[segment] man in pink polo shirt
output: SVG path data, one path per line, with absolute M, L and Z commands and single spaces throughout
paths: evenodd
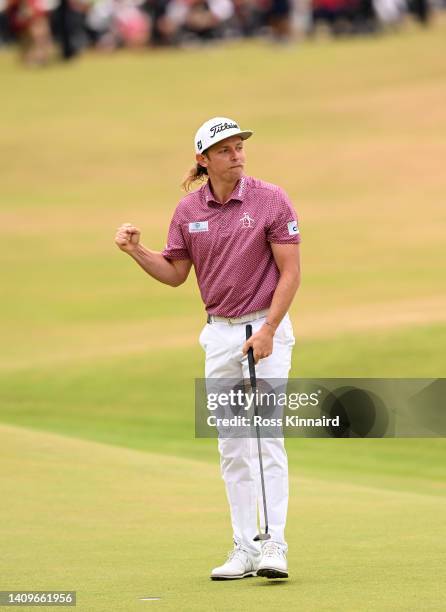
M 152 278 L 176 287 L 185 281 L 193 264 L 207 315 L 207 322 L 200 335 L 200 343 L 206 353 L 205 374 L 207 379 L 249 379 L 247 352 L 252 346 L 257 367 L 257 376 L 262 379 L 287 379 L 291 365 L 291 353 L 295 341 L 288 311 L 300 283 L 299 231 L 296 214 L 288 197 L 281 187 L 244 175 L 245 160 L 244 141 L 252 135 L 252 131 L 242 130 L 236 122 L 224 117 L 215 117 L 204 123 L 195 135 L 196 163 L 183 184 L 187 192 L 195 181 L 207 180 L 200 188 L 187 194 L 179 203 L 171 221 L 166 248 L 161 252 L 150 251 L 140 243 L 140 232 L 133 224 L 125 224 L 118 228 L 115 240 L 120 249 L 128 253 Z M 243 437 L 218 438 L 222 476 L 224 480 L 231 513 L 234 547 L 225 563 L 211 571 L 211 578 L 216 580 L 235 579 L 256 575 L 272 578 L 288 577 L 287 546 L 284 534 L 288 501 L 288 469 L 283 437 L 261 439 L 270 539 L 260 543 L 253 540 L 257 532 L 257 512 L 263 518 L 257 446 L 256 439 Z M 254 335 L 246 342 L 245 327 L 248 322 L 252 325 Z

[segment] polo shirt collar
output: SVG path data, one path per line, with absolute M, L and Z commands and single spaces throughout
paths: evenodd
M 246 177 L 242 176 L 240 180 L 236 184 L 233 191 L 229 197 L 227 201 L 228 202 L 232 200 L 243 202 L 245 189 Z M 207 204 L 214 203 L 221 205 L 221 203 L 216 200 L 210 188 L 210 183 L 208 179 L 204 187 L 204 194 L 205 200 Z

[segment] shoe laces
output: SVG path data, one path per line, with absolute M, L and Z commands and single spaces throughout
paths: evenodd
M 274 542 L 269 542 L 263 545 L 262 554 L 265 557 L 271 557 L 280 556 L 285 557 L 285 552 L 281 546 Z
M 238 558 L 244 562 L 246 561 L 246 556 L 248 556 L 248 553 L 241 548 L 239 547 L 235 547 L 235 548 L 231 550 L 228 554 L 228 561 L 230 561 L 233 559 L 238 557 Z

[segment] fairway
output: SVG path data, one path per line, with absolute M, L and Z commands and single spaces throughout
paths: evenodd
M 247 143 L 247 173 L 284 186 L 299 213 L 302 239 L 303 282 L 291 311 L 296 338 L 292 375 L 296 377 L 441 377 L 445 375 L 446 322 L 445 237 L 446 82 L 445 78 L 446 20 L 440 17 L 429 32 L 408 24 L 402 32 L 373 38 L 305 43 L 282 48 L 256 41 L 232 43 L 213 48 L 106 56 L 89 53 L 74 63 L 38 71 L 23 70 L 9 51 L 0 53 L 2 112 L 0 120 L 0 224 L 4 278 L 0 315 L 0 461 L 2 545 L 0 559 L 0 589 L 76 589 L 79 609 L 88 612 L 157 608 L 169 610 L 271 610 L 278 606 L 306 611 L 443 610 L 445 577 L 446 443 L 444 439 L 326 440 L 287 440 L 291 489 L 288 528 L 290 580 L 281 584 L 258 578 L 228 583 L 210 582 L 209 573 L 231 547 L 231 531 L 215 440 L 194 440 L 194 379 L 203 375 L 204 355 L 197 340 L 206 318 L 193 275 L 176 290 L 153 281 L 113 244 L 116 227 L 125 221 L 138 225 L 147 248 L 163 249 L 172 212 L 182 195 L 179 183 L 193 161 L 192 136 L 202 120 L 217 114 L 233 117 L 256 133 Z

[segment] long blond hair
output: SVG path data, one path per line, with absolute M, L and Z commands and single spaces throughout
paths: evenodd
M 208 174 L 207 169 L 203 166 L 198 163 L 196 163 L 188 172 L 185 176 L 181 185 L 183 189 L 187 192 L 191 190 L 192 186 L 195 182 L 203 182 Z

